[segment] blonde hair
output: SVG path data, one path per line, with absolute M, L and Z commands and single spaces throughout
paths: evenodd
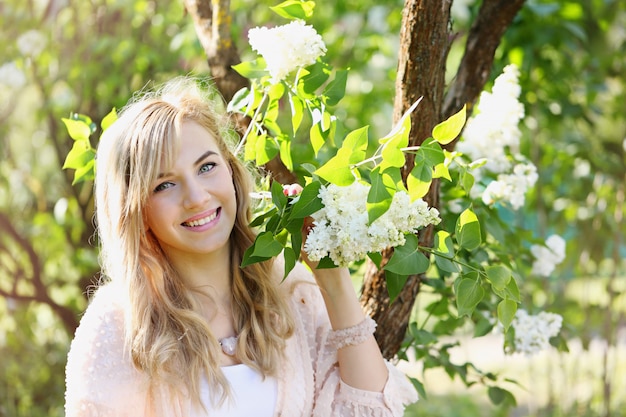
M 121 283 L 126 309 L 126 345 L 136 368 L 147 373 L 154 384 L 167 387 L 172 395 L 190 396 L 195 405 L 200 405 L 199 386 L 202 377 L 206 376 L 214 394 L 222 401 L 229 395 L 229 385 L 219 366 L 219 345 L 199 311 L 192 295 L 194 290 L 186 286 L 164 254 L 158 242 L 145 226 L 144 208 L 162 163 L 169 165 L 178 152 L 180 127 L 184 121 L 193 121 L 201 125 L 215 137 L 223 156 L 230 166 L 237 199 L 237 213 L 230 240 L 232 290 L 234 322 L 239 335 L 237 358 L 266 376 L 275 374 L 287 338 L 292 335 L 294 326 L 288 305 L 273 275 L 271 262 L 257 263 L 242 269 L 240 265 L 244 251 L 254 242 L 255 234 L 249 225 L 251 211 L 249 194 L 254 186 L 249 170 L 233 155 L 225 139 L 227 126 L 195 79 L 180 77 L 151 92 L 143 92 L 122 109 L 119 118 L 102 136 L 97 154 L 97 168 L 95 184 L 96 213 L 103 272 L 111 281 Z

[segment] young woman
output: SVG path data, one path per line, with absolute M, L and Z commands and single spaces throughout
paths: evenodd
M 96 213 L 104 282 L 95 293 L 72 342 L 66 372 L 66 416 L 186 416 L 402 416 L 405 405 L 418 399 L 406 377 L 383 359 L 373 336 L 375 322 L 363 315 L 346 268 L 319 269 L 301 264 L 282 282 L 282 259 L 239 268 L 244 251 L 254 242 L 254 231 L 249 227 L 251 175 L 228 148 L 224 122 L 193 80 L 180 78 L 134 100 L 121 111 L 119 119 L 103 134 L 98 151 L 95 187 Z

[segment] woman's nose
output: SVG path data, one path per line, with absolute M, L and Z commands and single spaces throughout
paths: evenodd
M 183 205 L 184 209 L 192 209 L 197 207 L 201 207 L 205 206 L 210 197 L 209 193 L 208 193 L 200 183 L 200 182 L 196 180 L 192 180 L 187 182 L 184 188 Z

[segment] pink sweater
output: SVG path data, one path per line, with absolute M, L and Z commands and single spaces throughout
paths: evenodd
M 364 417 L 403 416 L 405 405 L 417 401 L 417 393 L 404 374 L 388 363 L 389 377 L 382 393 L 359 390 L 347 385 L 340 379 L 337 363 L 336 351 L 327 342 L 331 328 L 320 292 L 307 269 L 298 264 L 283 285 L 304 281 L 310 283 L 293 285 L 291 301 L 296 323 L 295 333 L 287 342 L 285 359 L 281 365 L 278 377 L 278 394 L 275 416 L 290 417 L 305 417 L 354 416 Z M 119 302 L 119 292 L 110 284 L 98 290 L 81 321 L 70 349 L 66 371 L 66 384 L 65 405 L 66 417 L 114 417 L 171 416 L 199 417 L 205 415 L 192 408 L 191 402 L 183 399 L 174 404 L 156 389 L 151 389 L 147 376 L 134 367 L 123 345 L 124 313 Z

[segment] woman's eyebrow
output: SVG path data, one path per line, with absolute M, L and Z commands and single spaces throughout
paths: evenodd
M 200 163 L 207 157 L 211 155 L 217 155 L 217 152 L 216 152 L 212 150 L 208 150 L 203 154 L 195 161 L 194 165 L 198 165 Z
M 208 150 L 202 154 L 194 163 L 194 165 L 196 165 L 200 164 L 203 160 L 209 156 L 214 155 L 218 155 L 218 153 L 212 150 Z M 170 172 L 165 172 L 167 173 L 159 173 L 157 178 L 161 178 L 174 175 Z

